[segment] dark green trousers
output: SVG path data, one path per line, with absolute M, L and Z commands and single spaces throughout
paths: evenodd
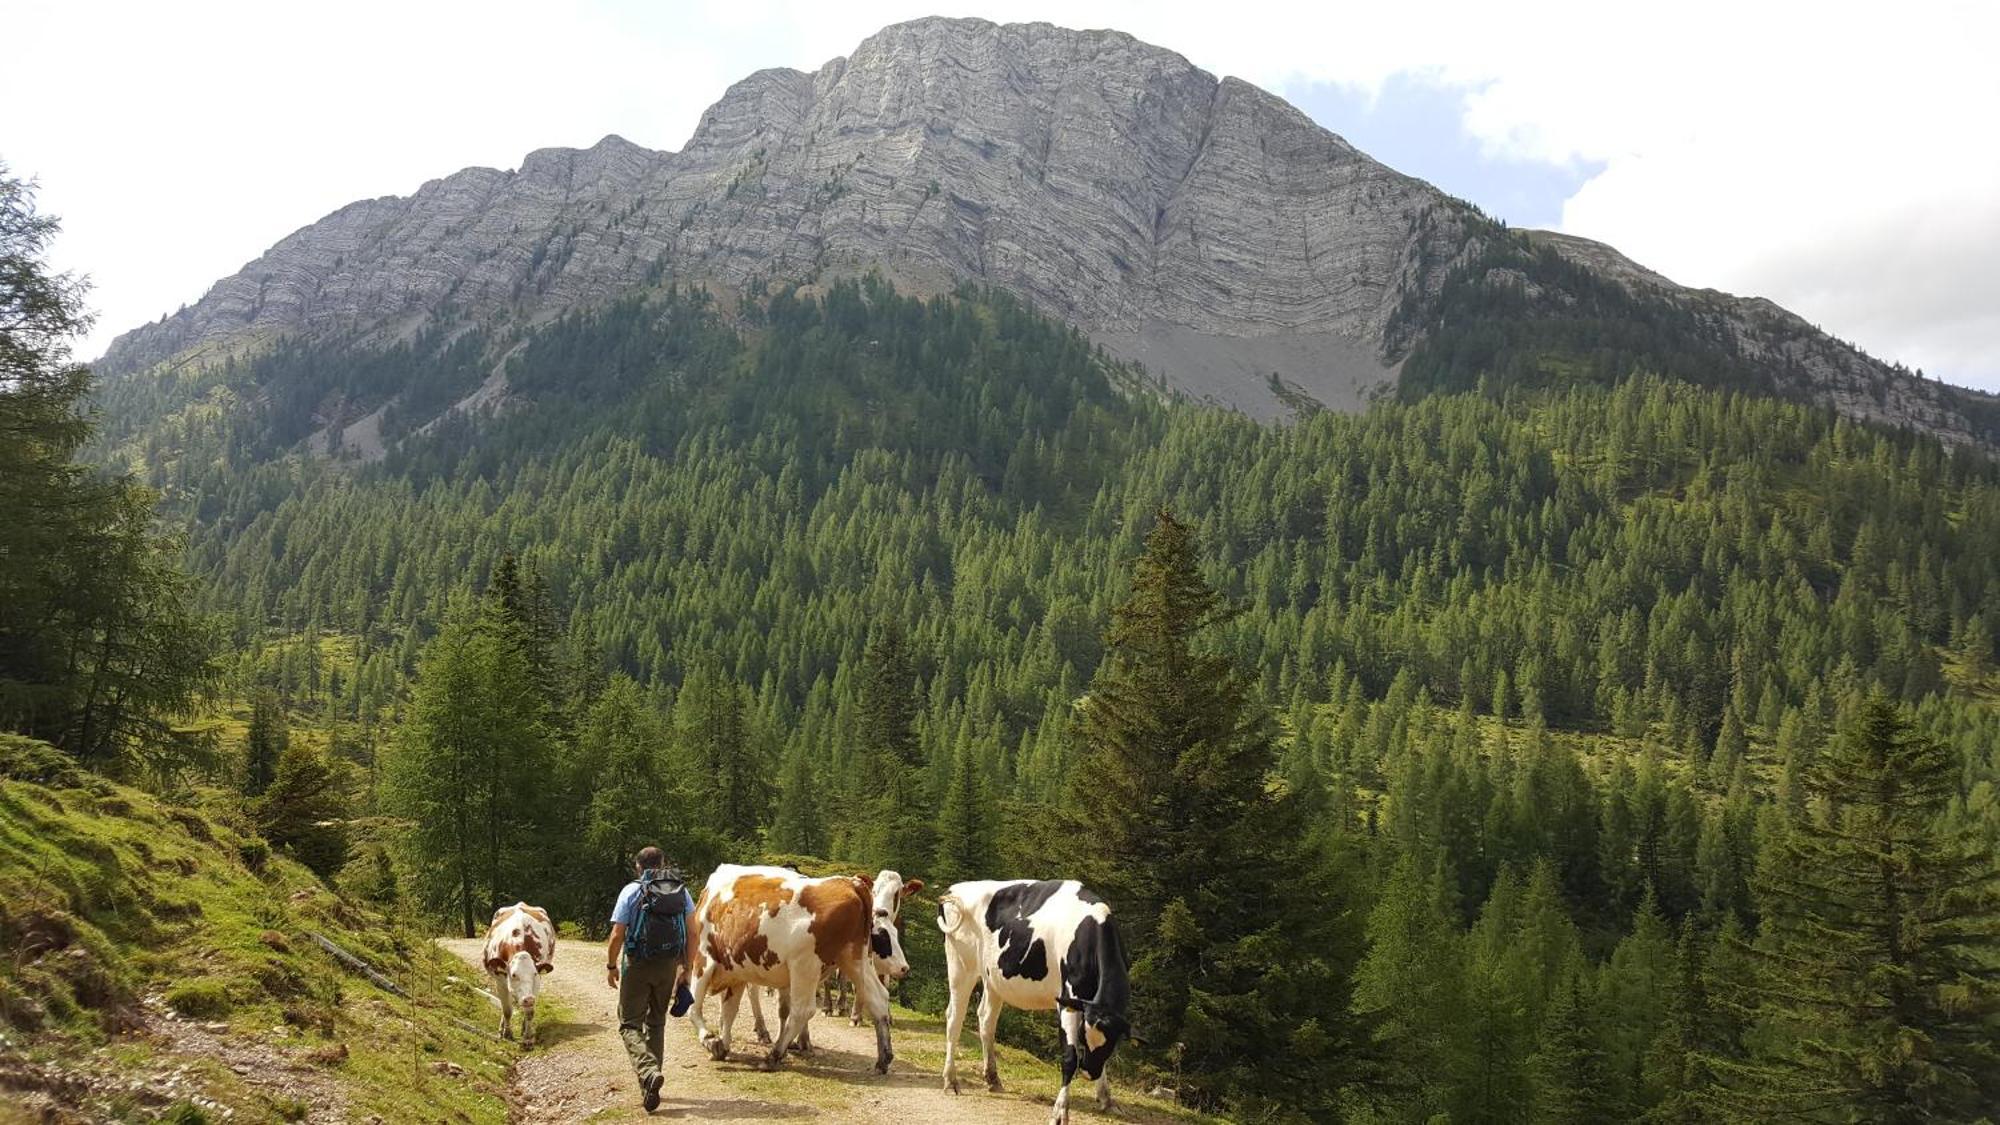
M 620 1034 L 641 1084 L 660 1074 L 665 1021 L 674 996 L 674 984 L 681 961 L 677 956 L 637 961 L 626 957 L 620 981 L 618 1007 Z

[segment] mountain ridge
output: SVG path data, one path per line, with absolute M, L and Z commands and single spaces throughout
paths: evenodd
M 101 365 L 108 374 L 137 370 L 218 341 L 271 332 L 388 341 L 447 315 L 521 323 L 663 280 L 752 288 L 879 271 L 905 291 L 943 292 L 968 279 L 1008 289 L 1189 396 L 1274 419 L 1291 410 L 1284 384 L 1325 405 L 1352 409 L 1395 380 L 1416 334 L 1398 330 L 1399 313 L 1419 320 L 1453 273 L 1508 233 L 1469 205 L 1372 159 L 1277 96 L 1119 32 L 932 18 L 890 26 L 815 70 L 760 69 L 728 87 L 678 152 L 653 151 L 611 134 L 586 149 L 537 148 L 513 171 L 471 167 L 425 183 L 409 196 L 357 201 L 291 234 L 180 313 L 117 337 Z M 1956 444 L 1991 440 L 1977 395 L 1922 383 L 1847 346 L 1827 348 L 1803 322 L 1761 314 L 1754 301 L 1681 288 L 1606 248 L 1626 269 L 1569 235 L 1528 235 L 1634 290 L 1699 311 L 1708 331 L 1753 363 L 1801 366 L 1780 389 L 1869 420 L 1916 426 Z

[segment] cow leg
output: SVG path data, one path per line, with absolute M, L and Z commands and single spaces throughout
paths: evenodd
M 727 1059 L 729 1046 L 733 1039 L 733 1027 L 745 990 L 756 987 L 752 985 L 735 984 L 725 990 L 722 997 L 718 1040 L 710 1046 L 712 1056 L 718 1061 Z
M 489 973 L 492 981 L 492 991 L 498 1002 L 501 1014 L 500 1025 L 500 1033 L 502 1038 L 512 1039 L 512 998 L 509 978 L 504 973 Z
M 809 1024 L 801 1027 L 788 1048 L 791 1053 L 804 1055 L 811 1051 Z M 789 1019 L 794 1006 L 790 991 L 785 989 L 772 990 L 778 996 L 779 1017 L 781 1028 Z M 810 1004 L 809 1006 L 808 1021 L 810 1017 Z
M 861 1023 L 863 1014 L 859 1006 L 856 994 L 851 988 L 845 994 L 850 1015 L 850 1026 L 858 1027 Z
M 781 1065 L 790 1046 L 802 1031 L 812 1015 L 811 996 L 818 979 L 817 972 L 808 969 L 802 964 L 795 963 L 788 967 L 789 975 L 782 997 L 785 1006 L 777 1040 L 771 1047 L 764 1064 L 766 1069 L 775 1069 Z
M 753 1028 L 756 1041 L 761 1044 L 769 1044 L 772 1040 L 766 1021 L 760 997 L 762 989 L 752 985 L 749 990 L 749 997 L 753 1018 Z M 780 1020 L 783 1019 L 781 1006 Z
M 726 1039 L 717 1036 L 707 1026 L 705 1014 L 705 1001 L 714 981 L 715 966 L 713 961 L 706 961 L 694 980 L 692 995 L 693 1001 L 687 1016 L 700 1042 L 717 1062 L 726 1058 L 728 1051 Z
M 890 1040 L 889 1000 L 886 987 L 863 956 L 848 975 L 855 988 L 857 1008 L 864 1009 L 876 1028 L 877 1051 L 876 1071 L 885 1075 L 894 1056 Z
M 954 1093 L 960 1092 L 955 1070 L 956 1059 L 963 1027 L 970 1002 L 972 990 L 979 982 L 973 963 L 956 944 L 948 940 L 946 947 L 948 990 L 948 1004 L 946 1017 L 944 1077 L 944 1089 Z
M 1002 1005 L 994 996 L 990 988 L 982 988 L 979 1012 L 983 1075 L 990 1092 L 1001 1092 L 1003 1088 L 997 1065 L 996 1035 Z
M 1063 1052 L 1061 1070 L 1062 1084 L 1054 1103 L 1049 1125 L 1067 1125 L 1070 1085 L 1078 1067 L 1084 1044 L 1083 1016 L 1080 1011 L 1064 1007 L 1059 1013 L 1063 1042 Z
M 1108 1074 L 1101 1072 L 1096 1079 L 1096 1090 L 1097 1104 L 1100 1111 L 1108 1114 L 1117 1112 L 1117 1108 L 1111 1096 L 1108 1081 Z

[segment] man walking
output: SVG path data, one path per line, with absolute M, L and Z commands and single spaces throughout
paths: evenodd
M 662 849 L 647 845 L 634 858 L 635 880 L 621 890 L 611 915 L 612 929 L 607 945 L 607 982 L 618 994 L 620 1032 L 641 1086 L 642 1104 L 648 1112 L 657 1108 L 664 1079 L 660 1069 L 666 1015 L 682 1015 L 691 1001 L 684 979 L 692 961 L 689 934 L 694 904 L 679 873 L 668 867 Z

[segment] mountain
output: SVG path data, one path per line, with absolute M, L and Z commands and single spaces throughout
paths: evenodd
M 967 279 L 1011 291 L 1189 396 L 1269 419 L 1316 405 L 1350 409 L 1395 380 L 1418 348 L 1464 352 L 1442 298 L 1477 290 L 1528 301 L 1523 317 L 1670 322 L 1667 347 L 1652 339 L 1631 360 L 1699 381 L 1749 385 L 1874 421 L 1914 426 L 1955 444 L 2000 438 L 2000 406 L 1990 397 L 1927 382 L 1834 340 L 1768 302 L 1682 288 L 1595 243 L 1547 232 L 1509 232 L 1468 205 L 1370 158 L 1275 96 L 1121 33 L 935 18 L 891 26 L 814 72 L 761 70 L 727 90 L 679 153 L 651 151 L 612 135 L 588 149 L 540 149 L 511 172 L 474 167 L 426 184 L 411 196 L 358 201 L 287 237 L 189 308 L 117 338 L 99 368 L 110 375 L 177 359 L 237 354 L 281 336 L 381 347 L 446 322 L 519 328 L 659 282 L 698 283 L 741 292 L 878 271 L 904 291 L 942 292 Z M 1604 349 L 1573 331 L 1530 341 L 1545 373 Z

